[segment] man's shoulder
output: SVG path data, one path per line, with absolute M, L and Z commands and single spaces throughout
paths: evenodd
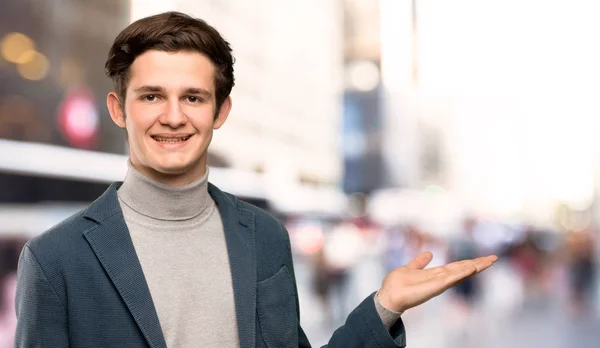
M 27 247 L 35 254 L 38 259 L 52 257 L 52 258 L 61 257 L 68 257 L 68 250 L 78 249 L 80 243 L 85 243 L 83 232 L 96 225 L 96 223 L 85 218 L 85 208 L 63 220 L 39 235 L 33 238 L 27 242 Z
M 55 259 L 58 257 L 67 258 L 77 255 L 85 250 L 84 246 L 88 244 L 83 234 L 87 230 L 99 226 L 98 222 L 103 220 L 113 215 L 120 210 L 116 192 L 121 182 L 115 182 L 108 187 L 104 193 L 86 207 L 75 213 L 39 235 L 28 242 L 27 245 L 36 255 L 48 254 L 50 258 Z

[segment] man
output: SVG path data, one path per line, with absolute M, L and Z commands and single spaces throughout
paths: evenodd
M 281 223 L 263 211 L 219 190 L 207 181 L 207 151 L 213 132 L 224 124 L 232 105 L 229 95 L 234 83 L 232 50 L 215 29 L 204 22 L 180 13 L 171 12 L 141 19 L 123 30 L 115 40 L 108 57 L 106 72 L 114 81 L 114 90 L 107 95 L 107 104 L 112 120 L 127 132 L 130 151 L 129 171 L 123 182 L 115 183 L 86 209 L 29 242 L 21 254 L 18 274 L 16 347 L 28 347 L 310 347 L 309 343 L 300 325 L 296 285 L 288 235 Z M 441 268 L 424 270 L 432 255 L 426 253 L 386 275 L 380 290 L 367 298 L 349 316 L 346 323 L 333 334 L 329 347 L 401 347 L 406 344 L 400 313 L 439 294 L 458 281 L 490 266 L 497 258 L 491 257 L 451 264 Z

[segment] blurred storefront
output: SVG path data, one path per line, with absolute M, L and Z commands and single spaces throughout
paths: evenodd
M 112 153 L 124 153 L 125 141 L 120 130 L 113 126 L 105 106 L 106 91 L 111 88 L 111 83 L 104 75 L 103 68 L 107 52 L 116 34 L 129 20 L 128 1 L 108 1 L 83 3 L 79 1 L 27 1 L 7 0 L 2 3 L 3 9 L 0 15 L 0 32 L 2 43 L 2 55 L 0 93 L 0 121 L 3 125 L 0 135 L 2 139 L 49 144 Z
M 29 227 L 36 218 L 44 219 L 32 212 L 41 210 L 43 202 L 60 202 L 56 220 L 72 212 L 74 208 L 65 207 L 91 201 L 107 187 L 107 183 L 68 176 L 69 166 L 77 166 L 84 172 L 90 161 L 72 162 L 79 157 L 61 158 L 61 154 L 73 154 L 80 150 L 109 155 L 126 153 L 126 144 L 122 131 L 113 125 L 105 106 L 105 96 L 112 84 L 104 77 L 103 67 L 107 51 L 119 29 L 129 22 L 129 2 L 113 0 L 100 2 L 60 1 L 27 1 L 7 0 L 2 2 L 0 15 L 0 135 L 0 202 L 2 206 L 2 233 L 26 233 L 33 234 L 41 232 Z M 25 211 L 32 213 L 27 220 Z M 51 152 L 53 148 L 64 152 Z M 67 167 L 63 167 L 65 160 L 69 162 Z

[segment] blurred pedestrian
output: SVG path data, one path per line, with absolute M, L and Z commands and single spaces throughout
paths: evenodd
M 578 316 L 592 310 L 592 304 L 594 299 L 593 294 L 596 276 L 595 243 L 592 231 L 589 229 L 579 232 L 570 232 L 566 240 L 567 256 L 568 281 L 569 287 L 569 310 L 572 315 Z
M 475 230 L 477 227 L 477 220 L 471 217 L 467 217 L 463 222 L 461 231 L 459 235 L 451 239 L 449 244 L 447 257 L 448 261 L 453 262 L 480 257 L 480 251 L 474 236 Z M 453 293 L 458 304 L 464 311 L 468 311 L 479 295 L 479 283 L 477 277 L 471 277 L 456 285 L 453 289 Z

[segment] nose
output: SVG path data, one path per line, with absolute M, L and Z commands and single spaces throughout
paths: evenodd
M 180 103 L 176 100 L 168 100 L 167 107 L 165 111 L 161 116 L 160 120 L 159 120 L 161 124 L 168 126 L 172 128 L 178 128 L 184 125 L 187 121 L 187 117 L 181 108 Z

